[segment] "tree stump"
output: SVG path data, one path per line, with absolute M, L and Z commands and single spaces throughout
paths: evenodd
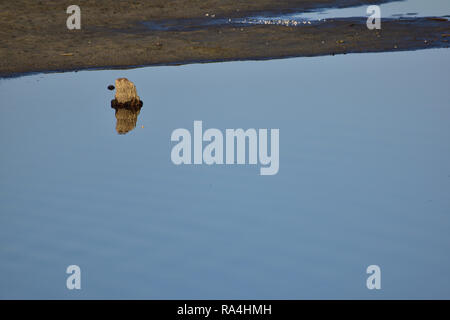
M 111 101 L 111 108 L 115 109 L 116 125 L 116 129 L 117 133 L 121 134 L 125 134 L 132 130 L 136 127 L 137 118 L 143 105 L 143 100 L 142 102 L 137 94 L 135 85 L 132 82 L 125 78 L 120 78 L 115 81 L 116 94 L 115 92 L 115 99 Z

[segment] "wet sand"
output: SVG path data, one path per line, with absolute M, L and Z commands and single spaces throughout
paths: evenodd
M 56 1 L 39 1 L 23 0 L 0 4 L 0 76 L 17 76 L 25 73 L 107 68 L 126 68 L 149 65 L 182 64 L 186 63 L 254 59 L 266 59 L 299 56 L 312 56 L 361 52 L 374 52 L 444 47 L 449 46 L 450 22 L 445 19 L 411 18 L 398 20 L 382 19 L 382 30 L 367 30 L 365 18 L 334 19 L 321 23 L 300 26 L 262 25 L 237 26 L 232 24 L 205 27 L 193 30 L 173 31 L 150 30 L 141 22 L 148 21 L 159 21 L 167 19 L 205 18 L 205 13 L 220 18 L 233 18 L 268 13 L 279 13 L 313 9 L 319 7 L 334 7 L 338 4 L 351 5 L 381 2 L 356 0 L 338 1 L 333 0 L 261 1 L 154 1 L 150 4 L 133 1 L 78 1 L 81 8 L 81 30 L 67 30 L 66 25 L 66 5 Z

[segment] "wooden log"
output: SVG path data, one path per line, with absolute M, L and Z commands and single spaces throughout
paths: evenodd
M 140 101 L 140 99 L 137 93 L 134 83 L 125 78 L 119 78 L 115 80 L 115 85 L 116 89 L 115 98 L 119 103 L 126 103 L 136 101 Z

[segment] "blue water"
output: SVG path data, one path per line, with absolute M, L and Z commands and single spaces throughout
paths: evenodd
M 205 17 L 194 19 L 178 19 L 158 21 L 147 21 L 143 23 L 147 28 L 153 30 L 188 30 L 201 29 L 210 26 L 217 26 L 230 24 L 243 27 L 258 24 L 280 25 L 300 27 L 306 25 L 313 25 L 326 23 L 333 19 L 357 17 L 367 17 L 373 13 L 372 9 L 367 14 L 368 4 L 365 5 L 340 8 L 323 8 L 302 12 L 298 12 L 283 14 L 274 14 L 268 11 L 262 15 L 258 15 L 241 18 L 231 18 L 217 17 L 212 13 L 206 13 Z M 381 19 L 404 19 L 422 17 L 450 17 L 450 0 L 400 0 L 379 4 Z
M 0 81 L 0 298 L 124 298 L 191 299 L 242 298 L 309 299 L 450 298 L 450 90 L 450 51 L 446 49 L 424 51 L 347 55 L 252 62 L 234 62 L 107 71 L 90 71 L 28 76 Z M 274 176 L 259 176 L 259 165 L 175 166 L 170 160 L 172 130 L 179 128 L 192 130 L 193 120 L 202 120 L 204 128 L 280 128 L 280 171 Z M 105 88 L 120 76 L 134 82 L 144 103 L 135 129 L 124 136 L 116 134 L 114 110 L 109 107 L 114 94 Z M 82 290 L 66 289 L 66 267 L 79 264 L 82 274 Z M 368 290 L 366 268 L 373 264 L 380 265 L 382 274 L 381 290 Z
M 389 18 L 401 16 L 407 17 L 410 16 L 415 17 L 419 16 L 423 17 L 430 16 L 444 16 L 450 14 L 450 2 L 447 0 L 402 0 L 379 4 L 381 11 L 381 18 Z M 368 16 L 367 11 L 368 4 L 359 6 L 335 9 L 325 9 L 312 12 L 293 14 L 291 18 L 301 18 L 313 20 L 321 19 L 336 18 L 359 17 Z
M 359 6 L 340 8 L 330 8 L 315 10 L 308 12 L 301 12 L 270 16 L 272 15 L 250 17 L 242 19 L 233 19 L 229 22 L 237 23 L 252 24 L 274 24 L 294 26 L 301 26 L 305 24 L 310 24 L 323 23 L 331 19 L 357 17 L 367 17 L 374 12 L 367 13 L 368 5 L 367 4 Z M 381 19 L 427 17 L 438 17 L 450 15 L 450 1 L 446 0 L 402 0 L 379 4 Z

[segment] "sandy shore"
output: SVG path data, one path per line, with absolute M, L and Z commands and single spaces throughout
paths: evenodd
M 258 1 L 199 1 L 185 0 L 144 2 L 134 1 L 78 1 L 82 16 L 82 30 L 67 30 L 66 25 L 67 15 L 65 11 L 70 4 L 59 1 L 22 0 L 0 3 L 0 76 L 14 76 L 30 72 L 45 72 L 99 68 L 123 68 L 136 66 L 251 59 L 265 59 L 296 56 L 311 56 L 360 52 L 370 52 L 445 47 L 449 46 L 450 22 L 445 20 L 421 18 L 414 18 L 402 20 L 383 20 L 381 30 L 367 30 L 365 19 L 337 19 L 324 23 L 298 27 L 274 25 L 257 25 L 242 27 L 231 25 L 210 26 L 196 30 L 180 31 L 157 31 L 148 29 L 142 22 L 186 18 L 204 18 L 206 13 L 228 18 L 239 17 L 265 12 L 278 13 L 334 6 L 338 4 L 353 5 L 364 3 L 379 3 L 380 1 L 291 0 L 285 1 L 264 0 Z

